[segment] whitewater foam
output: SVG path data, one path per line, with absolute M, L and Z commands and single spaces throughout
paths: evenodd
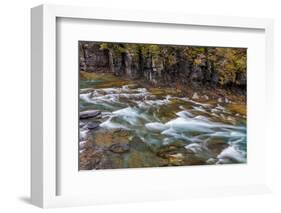
M 241 152 L 240 152 L 233 147 L 234 146 L 230 146 L 228 147 L 221 152 L 217 157 L 218 158 L 222 160 L 227 159 L 232 160 L 236 162 L 245 162 L 245 159 Z
M 161 123 L 157 122 L 151 122 L 153 123 L 149 123 L 145 124 L 145 127 L 150 130 L 156 132 L 161 132 L 167 129 L 168 127 L 165 125 Z

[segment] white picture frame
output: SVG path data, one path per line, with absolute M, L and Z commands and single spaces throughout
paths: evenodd
M 122 22 L 144 23 L 152 23 L 156 25 L 183 26 L 199 26 L 203 28 L 224 28 L 230 31 L 236 29 L 250 29 L 259 30 L 264 33 L 264 68 L 262 72 L 266 77 L 264 81 L 266 85 L 262 92 L 264 92 L 269 113 L 263 118 L 262 122 L 266 122 L 267 134 L 265 143 L 268 144 L 270 140 L 270 121 L 269 116 L 272 105 L 272 97 L 269 92 L 272 90 L 273 68 L 273 21 L 269 19 L 246 18 L 236 17 L 223 17 L 196 15 L 165 13 L 142 11 L 129 11 L 115 10 L 107 8 L 91 8 L 67 6 L 42 5 L 31 9 L 31 40 L 32 44 L 31 48 L 32 64 L 31 77 L 32 82 L 31 95 L 32 99 L 31 108 L 32 115 L 31 120 L 31 200 L 33 204 L 44 208 L 53 207 L 84 205 L 103 203 L 128 202 L 136 202 L 146 200 L 160 200 L 215 195 L 224 195 L 262 193 L 270 191 L 271 182 L 270 159 L 270 155 L 268 151 L 265 156 L 267 160 L 262 170 L 266 177 L 257 183 L 252 184 L 239 182 L 232 185 L 225 185 L 205 187 L 200 187 L 198 183 L 194 183 L 194 188 L 184 188 L 181 190 L 176 187 L 170 186 L 164 191 L 154 189 L 146 196 L 143 194 L 132 195 L 133 191 L 125 193 L 121 196 L 115 193 L 105 195 L 99 197 L 96 195 L 58 195 L 58 174 L 60 173 L 58 164 L 59 154 L 57 144 L 57 90 L 59 82 L 57 79 L 57 26 L 57 22 L 58 18 L 109 21 L 118 21 L 122 26 Z M 179 171 L 174 170 L 175 173 Z

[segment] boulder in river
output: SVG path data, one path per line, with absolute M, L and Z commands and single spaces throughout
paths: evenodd
M 199 99 L 199 94 L 198 96 L 197 92 L 195 92 L 192 97 L 192 99 Z
M 80 119 L 84 119 L 91 118 L 95 117 L 101 114 L 101 111 L 97 110 L 88 110 L 86 111 L 80 112 Z
M 100 124 L 96 123 L 91 122 L 93 123 L 88 123 L 87 126 L 88 130 L 89 128 L 90 130 L 95 129 L 99 127 L 99 125 Z

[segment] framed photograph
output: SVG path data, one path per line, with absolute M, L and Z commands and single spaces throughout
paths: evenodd
M 41 207 L 52 207 L 124 202 L 138 202 L 148 200 L 182 199 L 190 197 L 235 195 L 270 192 L 270 154 L 267 148 L 270 142 L 270 111 L 273 102 L 270 93 L 272 88 L 273 22 L 269 19 L 206 16 L 140 11 L 128 11 L 94 8 L 43 5 L 32 9 L 32 130 L 31 195 L 32 203 Z

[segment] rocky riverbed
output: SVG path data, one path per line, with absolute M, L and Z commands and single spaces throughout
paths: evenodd
M 247 158 L 246 141 L 246 108 L 245 103 L 235 100 L 230 96 L 211 97 L 209 93 L 203 94 L 195 91 L 188 95 L 179 89 L 175 88 L 164 88 L 146 87 L 133 81 L 121 80 L 111 75 L 103 74 L 95 74 L 91 77 L 80 79 L 80 121 L 79 126 L 80 130 L 79 149 L 80 154 L 79 159 L 80 170 L 107 169 L 128 168 L 199 165 L 245 163 Z

